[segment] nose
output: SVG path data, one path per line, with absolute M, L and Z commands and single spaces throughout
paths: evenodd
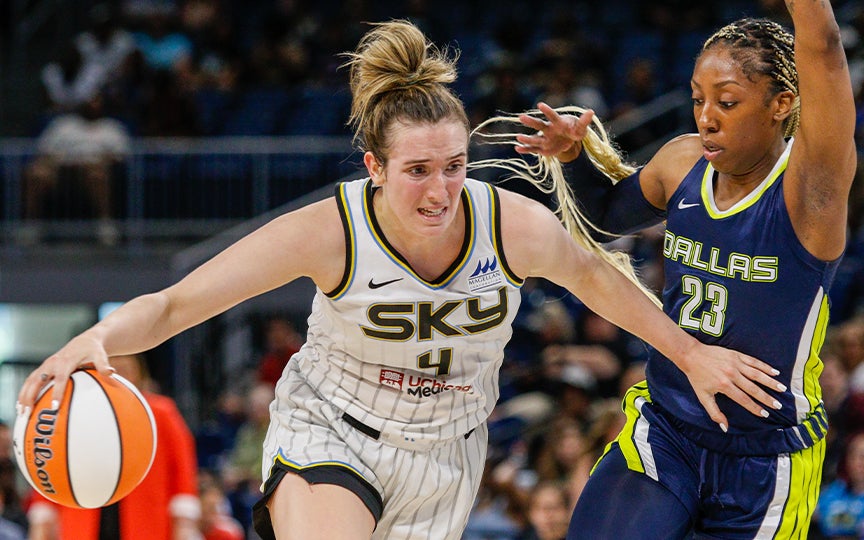
M 696 110 L 695 119 L 699 131 L 716 132 L 719 128 L 716 116 L 713 112 L 713 109 L 711 105 L 706 103 Z
M 439 172 L 432 176 L 427 183 L 427 198 L 434 203 L 439 203 L 447 200 L 447 185 L 448 181 L 444 173 L 439 171 Z

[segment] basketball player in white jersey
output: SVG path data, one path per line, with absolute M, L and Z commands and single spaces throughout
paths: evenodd
M 629 266 L 564 228 L 553 213 L 538 202 L 467 178 L 469 124 L 462 104 L 446 85 L 455 80 L 455 60 L 426 41 L 424 35 L 410 23 L 396 21 L 375 25 L 349 57 L 353 98 L 351 118 L 370 178 L 338 185 L 335 196 L 281 216 L 236 243 L 169 288 L 133 299 L 49 357 L 26 381 L 19 396 L 21 407 L 31 406 L 38 391 L 52 378 L 58 383 L 54 394 L 58 399 L 72 370 L 88 362 L 108 374 L 110 356 L 146 350 L 242 301 L 306 275 L 317 285 L 306 344 L 292 359 L 277 386 L 270 429 L 264 444 L 263 496 L 255 511 L 257 532 L 265 539 L 459 539 L 481 479 L 487 443 L 486 421 L 498 397 L 497 375 L 519 301 L 519 287 L 528 276 L 544 277 L 565 287 L 595 311 L 653 345 L 684 370 L 695 361 L 728 374 L 716 388 L 757 415 L 772 403 L 762 386 L 775 386 L 769 367 L 755 358 L 703 344 L 678 328 L 637 284 Z

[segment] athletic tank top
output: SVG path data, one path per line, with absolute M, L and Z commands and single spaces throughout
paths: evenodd
M 701 157 L 667 203 L 668 216 L 663 249 L 665 275 L 664 310 L 681 327 L 705 343 L 719 345 L 751 355 L 775 367 L 780 373 L 776 378 L 788 387 L 786 393 L 768 389 L 782 404 L 781 411 L 766 407 L 770 414 L 767 419 L 755 416 L 724 395 L 717 394 L 717 403 L 730 420 L 729 433 L 763 431 L 794 426 L 816 411 L 822 411 L 819 379 L 823 366 L 818 354 L 823 343 L 829 315 L 828 291 L 840 260 L 825 263 L 812 255 L 799 243 L 787 211 L 782 188 L 783 177 L 792 145 L 791 140 L 771 172 L 755 190 L 728 210 L 720 211 L 714 203 L 713 182 L 715 171 L 708 161 Z M 719 430 L 698 401 L 686 376 L 670 361 L 654 351 L 648 362 L 647 375 L 653 402 L 683 422 L 711 430 Z
M 298 373 L 328 401 L 366 425 L 387 434 L 414 440 L 445 440 L 464 435 L 486 420 L 498 399 L 498 373 L 519 304 L 522 281 L 509 270 L 501 244 L 499 199 L 496 189 L 488 184 L 468 179 L 462 191 L 459 211 L 464 212 L 466 227 L 462 248 L 455 261 L 437 278 L 429 281 L 419 276 L 401 254 L 389 244 L 376 219 L 372 203 L 374 189 L 372 181 L 362 179 L 337 185 L 336 199 L 344 225 L 347 253 L 342 283 L 331 292 L 316 291 L 309 320 L 307 342 L 293 359 Z

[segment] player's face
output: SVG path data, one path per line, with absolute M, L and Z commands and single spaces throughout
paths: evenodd
M 428 236 L 440 234 L 448 229 L 458 215 L 461 193 L 466 177 L 468 134 L 462 122 L 445 120 L 434 124 L 409 124 L 397 123 L 392 126 L 388 135 L 390 143 L 389 154 L 386 166 L 382 168 L 373 163 L 370 172 L 375 183 L 383 187 L 381 196 L 385 199 L 385 211 L 390 222 L 395 221 L 400 228 Z
M 703 145 L 704 156 L 718 171 L 733 175 L 746 175 L 751 172 L 761 172 L 762 168 L 772 166 L 777 156 L 770 153 L 782 138 L 782 123 L 788 114 L 787 92 L 770 99 L 770 80 L 763 75 L 751 80 L 745 75 L 740 66 L 730 55 L 726 47 L 718 46 L 705 51 L 696 62 L 691 82 L 694 117 Z

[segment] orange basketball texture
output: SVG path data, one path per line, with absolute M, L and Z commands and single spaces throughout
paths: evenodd
M 51 408 L 53 381 L 41 392 L 29 416 L 18 416 L 14 428 L 14 448 L 19 467 L 30 484 L 45 497 L 59 504 L 72 507 L 91 508 L 106 506 L 124 497 L 138 485 L 148 472 L 155 455 L 157 437 L 155 419 L 143 395 L 127 380 L 117 375 L 106 378 L 93 369 L 81 369 L 72 374 L 60 404 L 56 410 Z

